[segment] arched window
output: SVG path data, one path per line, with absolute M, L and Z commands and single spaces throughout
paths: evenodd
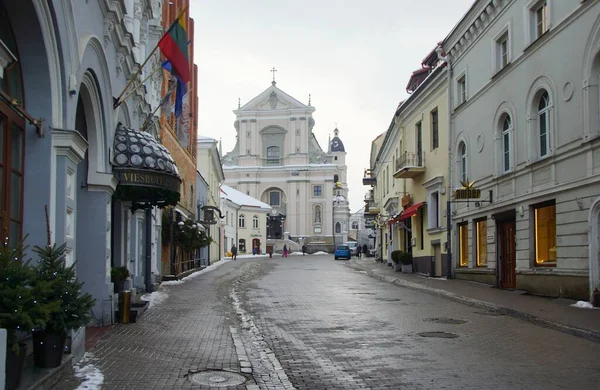
M 461 141 L 458 148 L 459 160 L 459 180 L 462 181 L 466 181 L 467 179 L 467 156 L 468 158 L 466 145 L 465 143 Z
M 357 230 L 359 229 L 359 225 L 358 221 L 352 221 L 352 228 L 353 230 Z
M 335 226 L 335 232 L 337 233 L 341 233 L 341 225 L 338 221 Z
M 238 251 L 241 252 L 246 252 L 246 240 L 244 239 L 239 239 L 238 246 Z
M 253 227 L 254 229 L 258 229 L 259 227 L 259 220 L 258 216 L 254 215 L 256 216 L 253 216 Z
M 544 90 L 538 102 L 537 113 L 538 144 L 539 157 L 543 157 L 549 154 L 550 148 L 550 135 L 551 125 L 549 109 L 550 111 L 550 98 L 548 92 Z
M 314 209 L 314 224 L 320 224 L 322 223 L 321 214 L 321 207 L 320 205 L 316 205 Z
M 244 215 L 240 215 L 238 218 L 238 227 L 241 228 L 245 228 L 245 217 Z
M 511 150 L 513 127 L 511 118 L 507 113 L 504 117 L 502 121 L 502 172 L 507 172 L 511 170 L 512 155 L 511 157 L 512 150 Z

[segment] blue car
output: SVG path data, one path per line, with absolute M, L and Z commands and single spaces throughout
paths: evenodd
M 338 245 L 336 249 L 334 255 L 335 260 L 337 260 L 341 258 L 351 259 L 352 254 L 349 246 L 347 245 Z

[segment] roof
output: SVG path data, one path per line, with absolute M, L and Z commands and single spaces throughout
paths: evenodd
M 249 207 L 258 208 L 266 210 L 270 210 L 273 208 L 271 206 L 232 188 L 232 187 L 222 184 L 221 187 L 221 198 L 226 199 L 240 206 L 245 207 Z

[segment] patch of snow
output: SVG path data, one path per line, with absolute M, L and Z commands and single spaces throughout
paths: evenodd
M 579 301 L 574 304 L 569 305 L 572 307 L 574 307 L 586 309 L 596 309 L 590 302 L 584 301 Z
M 166 286 L 179 285 L 184 283 L 184 281 L 180 280 L 172 280 L 170 281 L 166 281 L 161 283 L 161 286 Z
M 147 293 L 141 296 L 140 299 L 144 301 L 148 301 L 149 302 L 148 309 L 150 309 L 157 305 L 159 305 L 165 300 L 168 298 L 168 294 L 162 291 L 155 291 L 149 294 Z
M 188 281 L 213 270 L 217 268 L 230 261 L 232 260 L 222 260 L 212 264 L 201 271 L 195 272 L 181 279 L 182 282 Z
M 94 390 L 101 389 L 104 381 L 104 377 L 102 373 L 99 369 L 89 362 L 93 360 L 93 356 L 90 352 L 86 352 L 81 360 L 78 364 L 74 366 L 74 375 L 78 378 L 84 380 L 75 390 Z
M 317 251 L 319 252 L 315 252 L 314 255 L 328 255 L 329 253 L 322 251 Z

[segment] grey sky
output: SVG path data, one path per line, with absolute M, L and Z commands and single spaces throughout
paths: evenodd
M 275 66 L 277 87 L 306 104 L 311 93 L 316 124 L 313 130 L 322 148 L 327 151 L 327 141 L 337 122 L 347 153 L 350 211 L 355 212 L 364 205 L 363 199 L 367 188 L 362 185 L 363 170 L 369 166 L 370 141 L 387 129 L 398 103 L 407 97 L 405 87 L 412 72 L 419 68 L 422 60 L 451 30 L 472 4 L 473 0 L 373 0 L 369 1 L 347 0 L 306 0 L 302 1 L 276 0 L 191 0 L 190 11 L 195 21 L 195 62 L 198 66 L 199 121 L 198 130 L 200 135 L 222 140 L 224 153 L 229 152 L 235 144 L 234 114 L 239 96 L 242 105 L 269 87 L 272 77 L 271 68 Z

